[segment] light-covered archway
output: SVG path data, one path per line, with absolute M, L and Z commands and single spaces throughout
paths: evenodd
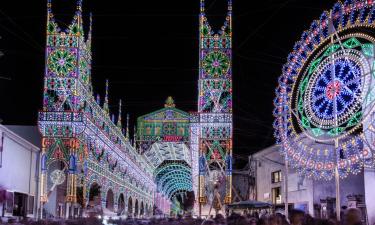
M 122 194 L 121 192 L 118 198 L 118 208 L 117 212 L 121 215 L 125 214 L 125 200 L 123 192 Z
M 157 186 L 157 191 L 170 200 L 172 200 L 173 195 L 178 192 L 186 192 L 193 191 L 192 166 L 196 172 L 197 163 L 192 161 L 192 155 L 189 147 L 190 139 L 190 121 L 191 115 L 188 113 L 175 108 L 175 104 L 172 97 L 168 97 L 163 108 L 154 112 L 142 116 L 137 119 L 137 144 L 140 148 L 147 162 L 152 166 L 154 178 Z M 143 198 L 143 209 L 140 201 L 139 206 L 141 215 L 148 213 Z M 164 208 L 159 200 L 155 205 L 159 209 Z
M 129 196 L 128 201 L 128 216 L 132 216 L 133 214 L 133 201 L 131 196 Z
M 113 189 L 108 189 L 106 196 L 106 208 L 111 211 L 114 211 L 114 194 L 112 190 Z
M 92 208 L 97 207 L 101 208 L 101 187 L 98 183 L 94 182 L 90 185 L 89 191 L 88 208 Z

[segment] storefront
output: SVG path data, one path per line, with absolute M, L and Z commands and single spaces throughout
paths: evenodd
M 18 217 L 33 217 L 34 213 L 34 211 L 35 197 L 23 193 L 15 192 L 8 192 L 7 190 L 6 195 L 6 200 L 3 205 L 3 208 L 1 216 L 4 217 L 9 217 L 13 216 Z
M 0 217 L 22 217 L 37 218 L 38 201 L 39 163 L 39 153 L 40 149 L 36 144 L 41 141 L 38 138 L 39 133 L 36 127 L 24 126 L 6 126 L 0 125 L 0 208 Z

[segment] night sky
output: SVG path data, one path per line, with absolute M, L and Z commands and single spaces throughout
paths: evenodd
M 132 127 L 136 117 L 156 110 L 162 107 L 167 96 L 173 96 L 177 107 L 188 112 L 197 110 L 198 57 L 198 24 L 199 0 L 158 1 L 152 0 L 116 0 L 83 0 L 83 14 L 93 13 L 93 66 L 92 75 L 94 91 L 104 96 L 105 78 L 110 80 L 110 109 L 117 114 L 118 108 L 117 103 L 121 97 L 125 103 L 123 111 L 130 113 Z M 233 38 L 234 138 L 234 153 L 237 160 L 274 143 L 272 123 L 273 98 L 278 76 L 289 52 L 304 30 L 308 29 L 312 21 L 318 18 L 323 11 L 332 7 L 335 1 L 331 0 L 233 0 Z M 0 115 L 4 124 L 18 124 L 37 125 L 37 111 L 41 108 L 45 57 L 44 57 L 46 14 L 46 0 L 36 0 L 30 1 L 3 1 L 0 6 L 0 48 L 5 54 L 0 60 Z M 206 0 L 208 18 L 212 26 L 217 29 L 223 24 L 226 11 L 226 0 Z M 71 21 L 75 5 L 75 0 L 53 0 L 53 9 L 58 20 L 63 24 Z M 86 15 L 83 23 L 88 24 Z

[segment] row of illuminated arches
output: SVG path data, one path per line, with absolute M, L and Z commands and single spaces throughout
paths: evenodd
M 88 208 L 94 208 L 98 206 L 105 207 L 108 211 L 116 212 L 118 216 L 137 217 L 145 217 L 153 215 L 153 207 L 152 203 L 147 202 L 137 198 L 133 196 L 127 196 L 123 193 L 115 194 L 111 188 L 109 188 L 104 192 L 101 191 L 101 187 L 98 183 L 94 182 L 90 185 L 89 194 L 89 203 Z M 103 196 L 106 202 L 102 202 L 102 198 Z
M 154 173 L 155 175 L 155 179 L 157 186 L 157 191 L 170 199 L 172 199 L 174 195 L 178 193 L 192 191 L 192 178 L 191 169 L 189 165 L 184 161 L 173 161 L 169 162 L 165 162 L 156 169 Z
M 146 185 L 146 184 L 150 184 L 148 179 L 144 179 L 132 165 L 126 162 L 126 160 L 122 160 L 119 158 L 117 159 L 116 159 L 120 165 L 116 166 L 116 168 L 112 171 L 111 172 L 115 174 L 118 174 L 124 180 L 126 180 L 131 184 L 135 186 L 139 189 L 151 195 L 152 191 L 152 190 L 148 189 Z M 103 158 L 103 159 L 100 160 L 96 159 L 95 152 L 98 149 L 100 149 L 104 157 L 106 154 L 105 152 L 111 150 L 108 148 L 106 148 L 104 144 L 100 145 L 98 141 L 90 140 L 88 143 L 89 151 L 90 149 L 89 154 L 90 158 L 95 158 L 98 162 L 107 166 L 109 166 L 109 162 Z M 129 155 L 128 156 L 132 160 L 135 165 L 138 165 L 139 161 L 137 160 L 135 155 L 130 151 L 128 151 Z M 147 175 L 147 173 L 143 166 L 141 166 L 140 169 L 142 171 Z M 127 149 L 128 149 L 128 146 L 123 146 Z

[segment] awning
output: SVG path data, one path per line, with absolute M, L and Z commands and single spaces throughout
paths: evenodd
M 233 203 L 228 205 L 229 208 L 236 209 L 256 209 L 267 208 L 271 208 L 272 206 L 273 205 L 265 202 L 256 201 L 252 200 L 248 200 L 246 201 L 242 201 Z

